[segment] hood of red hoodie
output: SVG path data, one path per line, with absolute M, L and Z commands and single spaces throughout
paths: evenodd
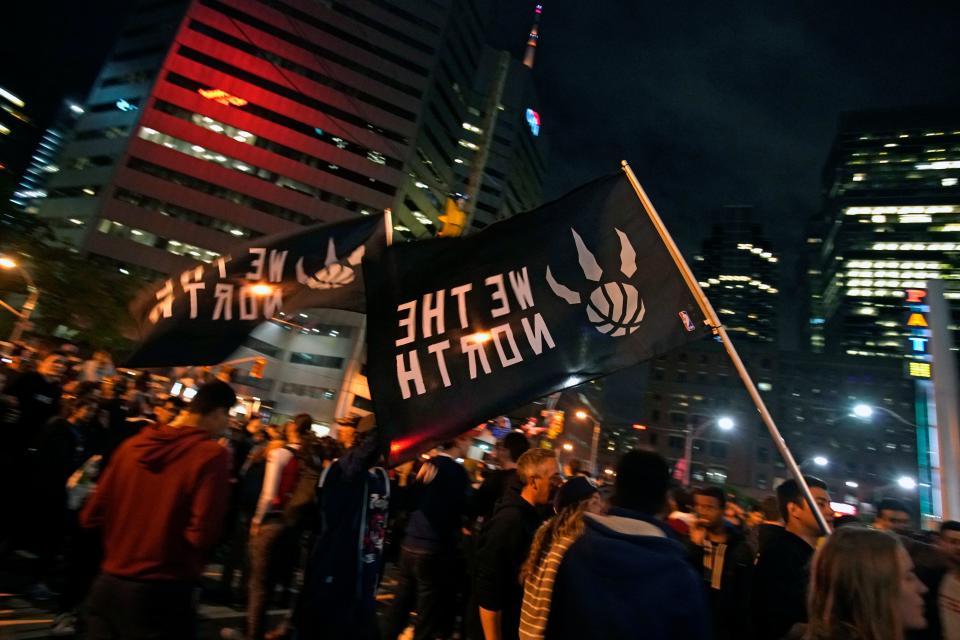
M 200 443 L 211 439 L 209 434 L 200 428 L 184 426 L 175 429 L 167 424 L 153 429 L 147 429 L 141 432 L 142 438 L 132 445 L 138 454 L 139 463 L 152 472 L 159 472 L 175 461 L 181 458 Z

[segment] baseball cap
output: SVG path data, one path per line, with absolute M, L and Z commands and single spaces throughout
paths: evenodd
M 569 506 L 573 505 L 589 498 L 599 490 L 591 478 L 581 476 L 577 476 L 569 480 L 562 485 L 557 492 L 554 502 L 554 509 L 557 513 Z

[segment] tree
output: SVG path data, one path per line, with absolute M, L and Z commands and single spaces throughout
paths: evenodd
M 36 311 L 31 318 L 33 326 L 31 333 L 43 336 L 66 334 L 78 342 L 120 353 L 130 348 L 134 334 L 134 325 L 127 306 L 144 282 L 136 277 L 122 274 L 114 267 L 97 262 L 73 248 L 52 240 L 52 234 L 44 233 L 42 224 L 27 233 L 17 230 L 5 234 L 3 250 L 22 263 L 30 273 L 41 292 Z M 24 291 L 24 283 L 15 273 L 9 272 L 3 276 L 3 289 L 7 291 Z

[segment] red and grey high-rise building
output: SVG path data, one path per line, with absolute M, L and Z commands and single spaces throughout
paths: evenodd
M 210 261 L 242 240 L 317 222 L 330 222 L 392 208 L 400 237 L 432 235 L 443 206 L 438 197 L 423 198 L 422 183 L 439 184 L 458 192 L 455 167 L 470 100 L 467 90 L 475 84 L 483 49 L 483 0 L 454 0 L 397 4 L 383 0 L 312 2 L 305 0 L 194 0 L 187 2 L 142 0 L 137 7 L 99 75 L 38 212 L 82 250 L 124 266 L 169 274 L 196 260 Z
M 486 0 L 324 0 L 140 0 L 100 73 L 39 204 L 39 214 L 92 259 L 114 264 L 122 273 L 175 273 L 199 260 L 209 262 L 245 240 L 306 225 L 376 214 L 391 207 L 397 238 L 429 237 L 436 232 L 446 196 L 464 192 L 462 164 L 472 166 L 471 122 L 481 115 L 475 92 L 487 82 L 483 71 Z M 346 312 L 310 310 L 260 325 L 235 357 L 268 359 L 261 379 L 238 373 L 239 391 L 270 401 L 278 413 L 310 412 L 322 425 L 347 412 L 371 409 L 359 359 L 363 340 L 363 318 Z M 537 166 L 525 168 L 495 155 L 513 145 L 498 129 L 489 160 L 490 176 L 513 170 L 520 178 L 512 201 L 482 199 L 494 212 L 539 204 L 543 158 L 525 154 Z M 501 126 L 523 134 L 519 101 L 514 108 L 509 81 Z

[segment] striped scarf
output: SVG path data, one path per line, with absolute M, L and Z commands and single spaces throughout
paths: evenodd
M 565 553 L 578 536 L 562 536 L 555 540 L 539 565 L 531 572 L 525 583 L 519 630 L 519 639 L 524 640 L 542 640 L 547 626 L 556 574 Z

